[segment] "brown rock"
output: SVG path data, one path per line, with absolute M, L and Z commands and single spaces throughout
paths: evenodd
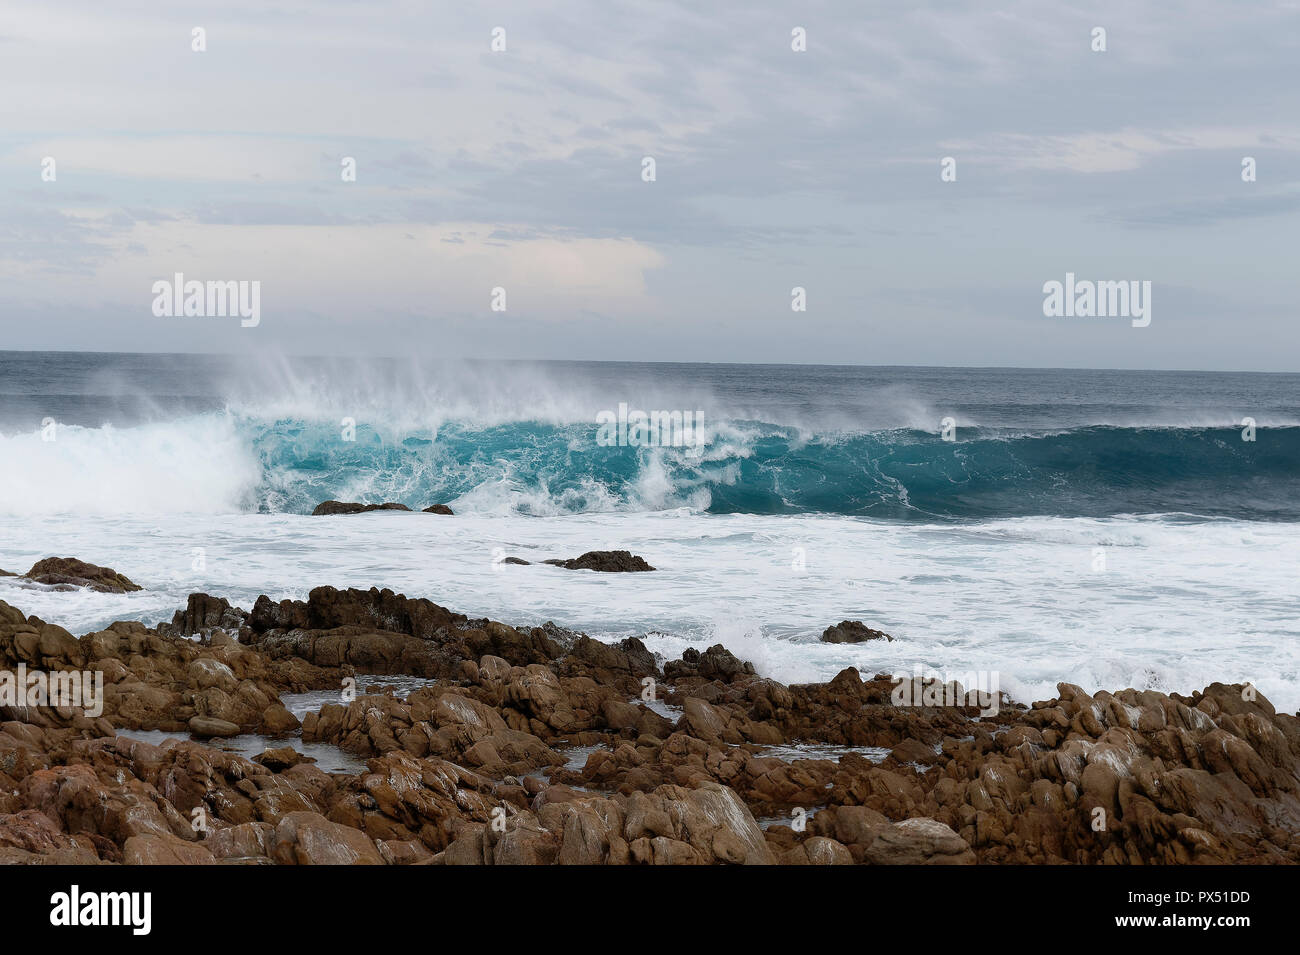
M 210 865 L 216 862 L 212 853 L 202 845 L 181 839 L 173 835 L 143 834 L 129 837 L 123 848 L 123 863 L 129 865 Z
M 189 720 L 188 725 L 191 733 L 200 738 L 227 737 L 238 735 L 241 728 L 236 724 L 229 721 L 207 716 L 194 716 Z
M 303 763 L 315 763 L 315 759 L 299 753 L 289 745 L 285 747 L 265 750 L 262 754 L 253 757 L 253 761 L 262 765 L 275 772 L 280 772 L 284 770 Z
M 140 591 L 142 588 L 114 570 L 85 562 L 75 558 L 50 557 L 36 562 L 24 577 L 38 583 L 71 587 L 83 587 L 102 592 L 119 593 Z
M 261 732 L 271 736 L 280 736 L 288 734 L 300 728 L 300 722 L 281 702 L 277 701 L 268 705 L 261 715 Z
M 893 637 L 883 632 L 868 627 L 860 621 L 853 621 L 845 620 L 837 625 L 829 627 L 824 631 L 821 637 L 821 642 L 836 644 L 853 643 L 882 639 L 892 642 Z
M 829 838 L 819 836 L 815 836 L 808 839 L 802 845 L 810 865 L 852 865 L 854 861 L 852 856 L 847 848 L 839 842 Z
M 206 836 L 201 845 L 217 859 L 236 859 L 269 857 L 275 828 L 266 822 L 247 822 L 213 831 Z
M 866 850 L 866 860 L 873 864 L 884 865 L 908 864 L 935 865 L 974 864 L 976 859 L 969 845 L 948 826 L 929 818 L 911 818 L 880 830 Z
M 199 634 L 212 639 L 217 631 L 237 632 L 246 622 L 247 613 L 237 607 L 232 607 L 227 600 L 202 593 L 190 593 L 185 610 L 176 611 L 170 624 L 159 624 L 158 633 L 186 637 Z
M 327 500 L 318 505 L 312 512 L 312 516 L 363 513 L 378 510 L 387 510 L 410 511 L 408 507 L 399 503 L 365 504 Z
M 565 560 L 554 559 L 545 561 L 545 563 L 569 569 L 581 569 L 602 572 L 647 572 L 655 569 L 642 558 L 625 550 L 593 551 L 585 553 L 576 558 Z
M 328 820 L 317 812 L 289 812 L 281 819 L 274 832 L 271 855 L 278 864 L 299 865 L 383 865 L 384 860 L 374 841 L 358 830 Z

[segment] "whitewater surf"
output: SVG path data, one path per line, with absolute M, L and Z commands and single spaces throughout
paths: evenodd
M 636 635 L 670 658 L 690 646 L 720 642 L 779 680 L 828 679 L 848 664 L 866 671 L 911 672 L 916 665 L 1002 673 L 1003 688 L 1019 699 L 1042 698 L 1064 677 L 1088 688 L 1122 686 L 1187 691 L 1221 679 L 1251 680 L 1281 707 L 1298 705 L 1296 633 L 1300 437 L 1293 376 L 786 367 L 488 364 L 464 368 L 364 363 L 28 354 L 1 356 L 0 455 L 21 465 L 0 471 L 0 567 L 19 572 L 41 557 L 65 552 L 125 570 L 147 589 L 133 594 L 51 593 L 0 577 L 0 597 L 79 633 L 122 619 L 166 620 L 192 591 L 215 592 L 247 607 L 258 595 L 303 598 L 311 585 L 387 586 L 519 623 L 557 622 L 607 639 Z M 636 408 L 702 408 L 701 447 L 634 447 L 597 441 L 601 410 L 618 408 L 620 393 Z M 553 569 L 537 562 L 593 549 L 632 549 L 658 568 L 654 583 Z M 332 518 L 306 516 L 325 499 L 452 505 L 456 518 L 384 513 Z M 888 646 L 831 646 L 817 639 L 829 621 L 859 618 L 898 637 Z M 956 420 L 956 441 L 944 441 L 938 423 L 947 414 Z M 1238 424 L 1247 411 L 1258 423 L 1251 442 Z M 501 553 L 532 561 L 529 567 L 500 565 Z

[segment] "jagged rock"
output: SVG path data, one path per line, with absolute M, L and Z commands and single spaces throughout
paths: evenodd
M 616 645 L 607 644 L 590 638 L 585 635 L 566 633 L 548 623 L 549 631 L 556 643 L 569 638 L 568 652 L 556 666 L 557 672 L 564 676 L 585 676 L 602 685 L 616 686 L 627 696 L 638 695 L 642 687 L 642 679 L 648 676 L 656 678 L 659 674 L 654 655 L 648 651 L 638 638 L 629 638 Z
M 770 864 L 775 861 L 760 828 L 750 812 L 733 790 L 709 781 L 693 791 L 677 786 L 662 786 L 649 793 L 634 793 L 628 799 L 623 837 L 628 843 L 634 859 L 655 864 L 715 861 L 742 864 Z
M 277 863 L 291 865 L 384 865 L 384 860 L 373 840 L 357 830 L 329 820 L 315 812 L 299 811 L 286 814 L 279 822 L 272 837 L 271 856 Z
M 297 765 L 305 763 L 309 764 L 317 762 L 315 758 L 306 756 L 298 752 L 290 746 L 265 750 L 262 754 L 253 757 L 253 761 L 270 769 L 274 772 L 279 772 Z
M 101 592 L 112 593 L 136 592 L 143 589 L 115 570 L 88 563 L 75 558 L 49 557 L 36 562 L 24 577 L 33 582 L 67 588 L 82 587 Z
M 379 510 L 387 510 L 410 511 L 408 507 L 400 503 L 366 504 L 351 502 L 342 502 L 334 500 L 328 500 L 319 504 L 312 512 L 312 516 L 364 513 Z
M 328 630 L 345 627 L 360 627 L 412 635 L 426 640 L 435 636 L 440 629 L 463 623 L 467 619 L 427 599 L 406 597 L 387 589 L 371 588 L 368 592 L 353 588 L 338 590 L 332 587 L 318 587 L 310 591 L 307 602 L 286 600 L 275 603 L 265 596 L 257 598 L 247 624 L 256 635 L 271 630 Z
M 813 836 L 781 855 L 780 862 L 784 865 L 854 865 L 854 858 L 848 849 L 836 840 L 820 836 Z
M 391 839 L 377 842 L 377 846 L 384 861 L 387 865 L 413 865 L 431 862 L 435 855 L 418 840 L 411 839 L 405 840 Z
M 1062 682 L 1057 698 L 985 715 L 962 700 L 894 702 L 895 680 L 846 668 L 828 683 L 782 686 L 718 646 L 665 665 L 657 704 L 682 707 L 675 722 L 645 705 L 640 677 L 654 675 L 655 658 L 638 639 L 612 646 L 553 625 L 515 628 L 388 592 L 318 589 L 304 602 L 259 600 L 238 644 L 204 645 L 129 621 L 78 638 L 0 601 L 0 669 L 95 670 L 104 673 L 104 717 L 42 706 L 8 706 L 0 710 L 0 862 L 324 862 L 480 864 L 692 864 L 779 861 L 791 864 L 1083 863 L 1087 864 L 1300 863 L 1300 718 L 1277 710 L 1253 688 L 1215 684 L 1189 696 L 1134 689 L 1092 693 Z M 337 688 L 359 659 L 403 673 L 417 666 L 439 679 L 401 697 L 389 687 L 306 715 L 302 735 L 368 758 L 365 772 L 327 774 L 287 746 L 252 760 L 184 738 L 153 745 L 115 734 L 118 728 L 187 729 L 191 719 L 230 732 L 290 730 L 296 722 L 278 698 L 286 690 Z M 182 628 L 228 612 L 200 595 L 182 615 Z M 807 818 L 807 827 L 756 827 L 755 815 Z M 564 747 L 587 751 L 581 767 L 569 768 Z M 208 821 L 201 839 L 190 826 L 196 817 Z
M 219 860 L 236 859 L 263 858 L 268 861 L 276 827 L 264 822 L 247 822 L 218 829 L 208 834 L 200 845 Z
M 883 639 L 892 643 L 893 637 L 881 631 L 868 627 L 860 621 L 853 621 L 845 620 L 837 625 L 826 628 L 821 637 L 821 642 L 834 644 L 855 643 Z
M 296 727 L 296 721 L 278 702 L 280 691 L 337 686 L 339 677 L 298 660 L 278 662 L 239 645 L 204 646 L 189 639 L 169 636 L 134 622 L 118 622 L 79 639 L 34 617 L 27 619 L 6 604 L 0 603 L 0 667 L 25 663 L 29 669 L 102 673 L 102 690 L 94 691 L 103 714 L 91 718 L 94 700 L 85 699 L 85 705 L 66 710 L 43 707 L 19 717 L 24 720 L 85 730 L 97 725 L 100 735 L 111 735 L 113 728 L 185 731 L 191 716 L 209 717 L 237 724 L 244 732 L 284 732 Z
M 570 569 L 582 569 L 600 572 L 643 572 L 655 570 L 644 559 L 625 550 L 593 551 L 585 553 L 576 558 L 566 560 L 554 559 L 544 561 L 544 563 Z
M 678 681 L 689 678 L 697 678 L 708 681 L 716 680 L 726 683 L 754 675 L 753 664 L 738 659 L 720 644 L 709 647 L 703 654 L 691 647 L 684 651 L 680 661 L 670 661 L 664 665 L 664 676 L 667 681 Z
M 85 834 L 69 835 L 61 831 L 58 825 L 45 814 L 34 809 L 24 809 L 19 812 L 0 814 L 0 864 L 53 864 L 94 865 L 100 862 L 93 840 Z
M 173 835 L 143 834 L 127 838 L 123 848 L 123 863 L 129 865 L 208 865 L 217 864 L 212 852 L 202 845 L 179 838 Z
M 869 862 L 880 865 L 913 864 L 935 865 L 974 864 L 976 859 L 969 845 L 949 827 L 933 819 L 925 818 L 911 818 L 879 830 L 874 839 L 866 848 L 866 857 Z
M 249 614 L 237 607 L 232 607 L 226 599 L 214 597 L 204 593 L 191 593 L 188 598 L 186 609 L 176 611 L 170 624 L 159 624 L 156 630 L 160 633 L 172 636 L 185 637 L 200 635 L 212 642 L 218 630 L 224 634 L 237 633 L 245 624 Z

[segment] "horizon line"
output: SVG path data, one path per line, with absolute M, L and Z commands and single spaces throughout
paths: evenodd
M 577 364 L 780 367 L 978 370 L 1023 371 L 1087 371 L 1144 373 L 1295 375 L 1299 371 L 1272 371 L 1253 369 L 1152 368 L 1079 366 L 983 365 L 960 365 L 905 363 L 883 363 L 879 364 L 802 361 L 771 362 L 757 361 L 689 361 L 559 358 L 504 358 L 461 357 L 447 360 L 462 362 L 528 364 Z M 120 349 L 28 348 L 24 349 L 0 349 L 0 355 L 41 354 L 123 355 L 127 356 L 245 358 L 248 354 L 233 352 L 201 352 L 143 351 Z M 387 361 L 410 361 L 411 355 L 341 355 L 276 352 L 280 357 L 314 360 Z

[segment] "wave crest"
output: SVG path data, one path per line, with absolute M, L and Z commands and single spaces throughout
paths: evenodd
M 227 411 L 128 428 L 59 426 L 52 442 L 37 433 L 0 437 L 0 457 L 15 464 L 0 471 L 0 508 L 8 512 L 185 513 L 245 511 L 307 513 L 321 500 L 398 501 L 416 509 L 445 502 L 462 511 L 534 515 L 683 509 L 721 513 L 825 513 L 893 520 L 960 520 L 1042 515 L 1096 517 L 1123 514 L 1179 512 L 1198 516 L 1300 521 L 1300 428 L 1260 428 L 1254 442 L 1243 441 L 1237 428 L 1127 428 L 1100 426 L 1037 433 L 968 427 L 955 443 L 923 430 L 813 433 L 758 421 L 735 420 L 711 424 L 700 449 L 599 446 L 595 424 L 518 421 L 485 425 L 455 420 L 415 430 L 356 423 L 354 440 L 345 440 L 342 424 L 288 417 L 247 416 Z

